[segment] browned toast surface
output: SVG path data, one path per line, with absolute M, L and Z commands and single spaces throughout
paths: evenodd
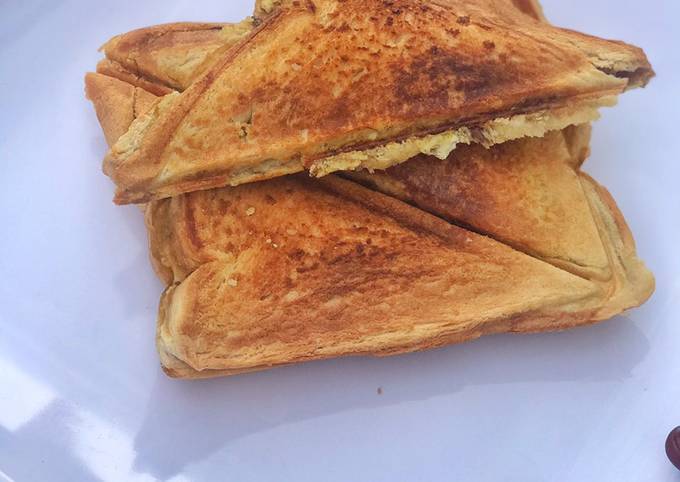
M 119 187 L 117 202 L 139 202 L 204 188 L 241 184 L 308 169 L 316 175 L 362 167 L 385 168 L 423 152 L 445 157 L 458 144 L 481 143 L 487 146 L 593 120 L 598 106 L 611 104 L 613 97 L 631 85 L 643 85 L 653 73 L 642 51 L 622 43 L 607 41 L 552 27 L 521 12 L 509 0 L 398 0 L 387 6 L 379 0 L 326 0 L 309 3 L 295 2 L 278 7 L 180 95 L 166 99 L 115 145 L 107 159 L 106 170 Z
M 572 154 L 564 134 L 559 131 L 547 134 L 544 138 L 516 140 L 488 149 L 475 145 L 461 147 L 442 160 L 422 155 L 401 165 L 373 174 L 364 171 L 350 174 L 350 178 L 398 198 L 445 219 L 455 222 L 575 273 L 607 280 L 611 275 L 608 261 L 578 174 L 572 166 Z
M 303 177 L 288 177 L 261 184 L 201 192 L 153 203 L 147 212 L 153 256 L 172 273 L 174 281 L 165 296 L 159 328 L 160 347 L 197 370 L 250 369 L 324 357 L 414 350 L 435 346 L 448 337 L 479 337 L 485 325 L 530 319 L 544 321 L 544 330 L 561 319 L 591 320 L 604 294 L 599 286 L 491 240 L 445 222 L 422 211 L 334 176 L 322 182 Z

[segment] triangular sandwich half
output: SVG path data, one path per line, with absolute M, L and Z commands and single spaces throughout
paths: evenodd
M 158 343 L 163 363 L 170 374 L 180 376 L 210 376 L 330 357 L 354 355 L 387 355 L 430 348 L 472 339 L 488 333 L 563 329 L 596 320 L 606 295 L 599 285 L 435 217 L 402 202 L 333 176 L 319 182 L 299 175 L 236 188 L 198 192 L 152 203 L 146 210 L 153 256 L 160 268 L 174 277 L 162 300 L 159 314 Z
M 319 0 L 284 4 L 265 17 L 252 32 L 230 49 L 182 94 L 171 94 L 133 125 L 112 149 L 105 163 L 105 170 L 118 185 L 117 202 L 143 202 L 184 192 L 262 180 L 307 169 L 319 176 L 340 170 L 389 168 L 422 152 L 444 158 L 459 144 L 478 143 L 487 147 L 520 137 L 535 136 L 596 119 L 598 106 L 611 105 L 619 93 L 632 86 L 644 85 L 653 73 L 642 51 L 619 42 L 606 41 L 549 26 L 519 11 L 510 0 L 400 0 L 388 3 L 377 0 Z
M 443 161 L 421 155 L 401 165 L 371 174 L 366 171 L 351 173 L 349 177 L 367 186 L 403 200 L 450 222 L 454 222 L 581 276 L 606 280 L 611 277 L 609 262 L 578 173 L 572 165 L 573 156 L 565 135 L 560 130 L 546 134 L 543 138 L 513 141 L 487 149 L 479 145 L 463 146 Z

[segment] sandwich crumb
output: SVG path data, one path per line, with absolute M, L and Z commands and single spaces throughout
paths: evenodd
M 254 207 L 249 207 L 246 211 L 246 215 L 249 216 L 251 216 L 255 214 L 256 210 Z
M 231 287 L 237 287 L 238 285 L 238 281 L 232 278 L 231 278 L 227 280 L 227 285 Z

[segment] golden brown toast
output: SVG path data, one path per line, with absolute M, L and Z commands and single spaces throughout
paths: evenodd
M 173 23 L 138 29 L 112 38 L 101 49 L 107 57 L 97 64 L 97 73 L 113 77 L 146 90 L 151 93 L 161 96 L 176 91 L 183 91 L 194 80 L 217 60 L 222 53 L 237 44 L 253 29 L 254 19 L 247 19 L 237 24 L 195 23 Z
M 147 213 L 153 256 L 175 279 L 162 299 L 159 315 L 158 344 L 164 366 L 170 375 L 189 378 L 216 376 L 335 356 L 360 355 L 387 355 L 435 347 L 498 332 L 528 332 L 558 330 L 603 319 L 621 306 L 622 296 L 616 296 L 613 305 L 601 285 L 570 274 L 486 238 L 464 230 L 407 205 L 333 176 L 318 182 L 299 176 L 274 180 L 263 184 L 200 192 L 152 203 Z M 653 285 L 645 268 L 633 267 L 633 272 L 642 275 L 626 292 L 646 299 Z
M 332 176 L 319 182 L 299 175 L 236 188 L 199 192 L 152 203 L 146 213 L 153 256 L 174 278 L 161 303 L 159 323 L 159 347 L 165 359 L 173 357 L 192 369 L 170 374 L 183 376 L 198 372 L 208 376 L 216 370 L 249 370 L 327 357 L 368 354 L 381 355 L 418 350 L 478 337 L 486 332 L 559 329 L 595 320 L 605 294 L 599 286 L 484 237 L 455 226 L 394 199 Z
M 215 57 L 218 50 L 231 47 L 240 41 L 254 28 L 256 21 L 249 18 L 239 23 L 231 24 L 186 22 L 166 24 L 143 28 L 115 36 L 101 48 L 107 57 L 98 63 L 97 72 L 115 78 L 144 89 L 151 93 L 161 96 L 176 91 L 182 91 L 199 76 Z M 512 0 L 520 10 L 537 19 L 544 18 L 541 6 L 534 0 Z M 274 5 L 271 1 L 263 3 L 258 0 L 256 4 L 256 15 L 262 16 L 271 11 Z
M 113 38 L 101 48 L 107 57 L 98 67 L 98 72 L 130 82 L 130 76 L 152 84 L 161 85 L 165 92 L 153 92 L 162 96 L 174 90 L 184 90 L 202 73 L 204 64 L 209 63 L 210 56 L 217 50 L 235 44 L 252 29 L 251 21 L 247 20 L 239 24 L 199 23 L 174 23 L 139 29 Z M 149 90 L 147 85 L 138 85 Z
M 183 77 L 193 79 L 197 78 L 205 65 L 216 60 L 220 50 L 233 47 L 239 41 L 255 26 L 257 20 L 247 19 L 237 24 L 177 23 L 149 27 L 135 30 L 115 37 L 102 48 L 107 56 L 98 64 L 97 72 L 110 77 L 114 77 L 141 88 L 156 95 L 162 96 L 177 90 L 181 92 L 185 87 L 176 84 L 174 72 L 180 72 Z M 572 147 L 581 149 L 582 163 L 589 153 L 590 128 L 584 125 L 571 127 L 564 130 Z M 514 6 L 524 13 L 538 19 L 545 20 L 542 8 L 536 0 L 513 0 Z M 271 1 L 260 2 L 256 2 L 255 16 L 261 16 L 270 13 L 281 2 Z M 208 59 L 193 71 L 186 66 L 197 62 L 187 62 L 186 58 L 189 51 L 192 58 L 199 57 Z M 130 70 L 113 59 L 119 59 L 128 66 Z M 174 88 L 167 87 L 175 84 Z
M 586 176 L 581 176 L 585 191 L 589 192 L 589 201 L 593 206 L 595 223 L 607 247 L 607 258 L 611 259 L 613 276 L 606 282 L 596 282 L 601 292 L 606 292 L 607 301 L 597 311 L 597 315 L 593 315 L 593 320 L 612 316 L 635 304 L 639 304 L 650 295 L 653 288 L 653 280 L 636 256 L 633 241 L 622 217 L 608 194 Z M 544 145 L 539 148 L 546 153 L 562 159 L 564 165 L 580 166 L 584 159 L 588 150 L 589 128 L 565 129 L 562 135 L 553 134 L 547 137 L 552 141 L 543 140 Z M 517 159 L 524 141 L 504 145 L 504 156 L 497 155 L 490 158 L 482 155 L 477 158 L 472 156 L 477 169 L 483 168 L 481 172 L 493 175 L 493 168 L 485 164 L 497 161 L 498 168 L 516 174 L 523 169 L 529 178 L 533 172 L 530 167 L 537 168 L 530 162 L 517 162 L 522 168 L 516 166 L 512 159 Z M 263 368 L 259 367 L 245 369 L 211 370 L 199 372 L 162 349 L 161 354 L 166 370 L 176 376 L 193 377 L 215 376 L 222 374 L 231 374 Z M 95 89 L 99 99 L 106 98 L 106 88 L 110 82 L 92 76 L 87 83 L 98 86 L 88 85 L 88 92 Z M 427 182 L 426 170 L 402 171 L 402 178 L 410 182 Z M 523 331 L 542 331 L 546 329 L 545 322 L 538 317 L 531 321 L 528 317 L 523 324 Z M 166 257 L 155 255 L 157 271 L 170 283 L 175 277 L 175 273 L 159 261 Z M 547 162 L 548 172 L 553 169 L 550 179 L 558 185 L 568 177 L 556 175 L 556 173 L 568 173 L 568 169 L 558 170 L 556 162 Z M 109 112 L 112 107 L 110 103 L 94 101 L 100 118 L 116 117 Z M 432 188 L 429 198 L 439 204 L 446 200 L 446 189 L 436 189 Z M 460 195 L 459 198 L 463 203 L 480 202 L 479 196 L 472 196 L 474 189 L 469 189 L 466 195 Z M 186 262 L 185 254 L 178 254 L 180 261 L 177 271 L 182 278 L 182 272 L 192 261 Z M 508 210 L 516 214 L 517 210 L 513 205 L 513 198 L 508 194 L 504 199 L 508 204 Z M 503 328 L 502 323 L 496 323 L 491 331 L 508 331 L 507 327 Z M 526 154 L 531 159 L 540 159 L 531 149 L 525 148 Z M 518 196 L 531 195 L 532 189 L 518 190 Z M 431 179 L 435 181 L 442 176 L 436 169 Z M 461 176 L 461 171 L 449 170 L 448 175 Z M 451 156 L 442 164 L 455 163 L 455 156 Z M 423 160 L 413 162 L 414 166 L 428 163 Z M 520 218 L 527 215 L 520 207 Z M 400 169 L 399 167 L 386 172 L 390 174 Z M 462 156 L 467 148 L 463 148 L 458 155 Z M 553 205 L 558 206 L 560 200 L 554 200 Z M 205 212 L 205 207 L 199 207 L 201 214 Z M 565 189 L 558 189 L 569 193 L 566 182 Z M 588 230 L 592 234 L 592 219 Z M 417 195 L 410 202 L 418 201 Z M 576 222 L 582 222 L 586 218 L 581 215 L 581 220 Z M 491 216 L 485 216 L 493 220 L 493 208 Z M 376 178 L 385 181 L 379 174 Z M 509 149 L 517 143 L 517 148 Z M 581 209 L 584 205 L 577 202 Z M 488 152 L 497 151 L 497 147 Z M 180 253 L 171 248 L 171 252 Z M 403 175 L 409 171 L 411 175 Z M 499 158 L 506 161 L 498 162 Z M 162 309 L 161 317 L 165 316 Z M 265 183 L 268 189 L 270 183 Z M 568 202 L 568 196 L 563 199 Z M 539 173 L 546 172 L 539 169 Z M 124 119 L 128 116 L 119 116 Z M 251 213 L 249 208 L 246 214 Z M 439 161 L 429 160 L 434 163 Z
M 612 275 L 607 257 L 578 174 L 573 167 L 573 157 L 563 131 L 548 133 L 544 138 L 517 140 L 486 149 L 479 145 L 463 146 L 442 161 L 421 155 L 408 162 L 381 172 L 369 173 L 365 171 L 348 174 L 350 178 L 382 192 L 398 198 L 449 221 L 457 223 L 576 274 L 593 279 L 608 280 Z
M 159 315 L 158 345 L 165 370 L 172 376 L 188 378 L 219 376 L 326 357 L 363 354 L 386 355 L 434 347 L 474 338 L 488 333 L 559 330 L 608 318 L 645 301 L 653 290 L 653 278 L 637 258 L 632 237 L 610 196 L 590 179 L 579 174 L 574 191 L 587 197 L 586 206 L 570 191 L 546 204 L 569 213 L 574 202 L 587 214 L 572 221 L 582 223 L 582 232 L 599 233 L 610 276 L 606 280 L 577 276 L 555 266 L 394 199 L 332 176 L 318 182 L 298 175 L 245 186 L 192 193 L 151 203 L 146 214 L 155 269 L 169 287 L 162 300 Z M 541 181 L 559 184 L 568 178 L 547 155 L 556 155 L 566 170 L 575 171 L 563 136 L 555 134 L 542 139 L 525 139 L 489 150 L 498 154 L 470 160 L 483 174 L 480 185 L 502 172 L 510 179 L 533 176 L 537 165 L 545 165 L 550 174 Z M 86 81 L 100 118 L 116 118 L 110 110 L 126 103 L 104 101 L 122 90 L 97 74 L 91 74 Z M 513 198 L 509 188 L 487 218 L 501 220 L 504 205 L 507 219 L 531 219 L 535 207 Z M 479 195 L 471 188 L 461 189 L 457 199 L 462 205 L 479 202 Z M 456 157 L 470 154 L 460 149 L 443 162 L 431 159 L 429 163 L 456 166 Z M 466 171 L 437 171 L 437 175 L 454 183 Z M 558 218 L 548 216 L 544 223 L 555 222 L 554 237 L 565 227 Z M 490 222 L 488 235 L 501 240 L 502 229 Z M 519 184 L 518 197 L 533 195 L 531 187 Z M 447 190 L 432 189 L 433 198 L 447 199 Z M 532 184 L 538 193 L 550 193 L 537 182 Z M 572 256 L 566 244 L 558 242 L 568 257 Z M 461 219 L 450 213 L 451 220 L 462 225 Z M 583 247 L 575 243 L 573 253 L 579 253 Z M 517 157 L 519 153 L 527 155 L 527 162 Z M 547 157 L 536 155 L 530 145 Z
M 542 136 L 545 132 L 594 120 L 599 106 L 611 104 L 615 96 L 631 85 L 643 85 L 653 74 L 642 50 L 620 43 L 601 40 L 552 27 L 518 11 L 510 0 L 398 0 L 387 7 L 379 0 L 326 0 L 313 2 L 293 2 L 275 9 L 242 41 L 227 51 L 218 62 L 181 94 L 169 95 L 147 115 L 140 118 L 110 151 L 104 168 L 118 185 L 117 201 L 122 203 L 147 201 L 189 191 L 261 180 L 306 169 L 317 175 L 360 168 L 382 169 L 409 159 L 420 152 L 445 158 L 456 145 L 474 142 L 489 146 L 524 136 Z

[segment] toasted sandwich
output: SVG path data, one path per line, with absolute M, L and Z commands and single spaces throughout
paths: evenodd
M 227 375 L 322 358 L 353 355 L 388 355 L 435 347 L 500 332 L 530 332 L 559 330 L 609 318 L 648 299 L 653 289 L 653 278 L 636 256 L 633 239 L 609 194 L 578 170 L 584 150 L 584 135 L 567 131 L 550 134 L 541 139 L 522 139 L 486 150 L 477 146 L 464 146 L 442 160 L 423 156 L 377 175 L 356 177 L 357 182 L 332 175 L 319 181 L 300 174 L 243 186 L 196 192 L 149 203 L 146 214 L 153 264 L 168 287 L 160 304 L 157 341 L 163 367 L 169 375 L 188 379 Z M 87 95 L 93 100 L 107 137 L 111 140 L 150 105 L 148 94 L 140 95 L 138 88 L 99 74 L 87 75 Z M 127 103 L 120 94 L 127 91 Z
M 197 79 L 175 71 L 171 88 L 188 87 L 181 93 L 171 93 L 135 122 L 111 149 L 105 161 L 105 171 L 117 184 L 117 203 L 145 202 L 190 191 L 251 182 L 307 170 L 316 176 L 356 169 L 385 169 L 423 153 L 445 159 L 456 146 L 475 143 L 488 147 L 518 138 L 543 136 L 547 132 L 595 120 L 598 108 L 613 104 L 618 94 L 629 88 L 646 84 L 653 72 L 642 50 L 618 42 L 606 41 L 552 26 L 520 11 L 512 0 L 399 0 L 387 3 L 377 0 L 274 1 L 268 13 L 258 18 L 234 44 L 219 49 L 219 55 L 191 58 L 190 65 L 205 65 Z M 116 46 L 104 49 L 120 64 L 124 58 L 112 56 Z M 529 9 L 532 2 L 518 2 Z

